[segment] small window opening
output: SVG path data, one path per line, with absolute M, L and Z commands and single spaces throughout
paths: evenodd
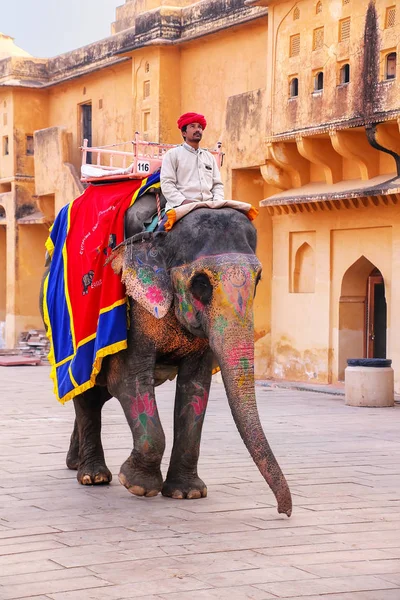
M 391 28 L 395 26 L 396 24 L 396 6 L 391 6 L 386 9 L 385 28 Z
M 322 3 L 320 0 L 318 3 L 317 1 L 316 8 L 316 14 L 318 14 L 322 12 Z
M 339 41 L 342 42 L 350 39 L 350 34 L 351 20 L 349 16 L 348 18 L 342 19 L 339 23 Z
M 148 80 L 143 82 L 143 98 L 145 99 L 149 97 L 150 97 L 150 81 Z
M 340 84 L 346 84 L 350 82 L 350 65 L 347 63 L 342 66 L 340 70 Z
M 289 95 L 292 99 L 293 98 L 298 96 L 298 79 L 299 78 L 295 77 L 291 79 L 289 87 Z
M 300 53 L 300 34 L 296 34 L 290 37 L 290 52 L 289 50 L 290 57 L 298 56 Z
M 34 154 L 34 139 L 33 135 L 27 135 L 26 138 L 26 155 L 29 156 L 33 156 Z
M 146 62 L 145 65 L 145 73 L 149 73 L 150 71 L 150 66 L 149 62 Z
M 315 75 L 314 82 L 314 91 L 319 91 L 323 90 L 324 76 L 324 75 L 322 71 L 320 71 Z
M 387 80 L 394 79 L 396 76 L 396 70 L 397 56 L 396 52 L 391 52 L 386 56 L 385 63 L 385 79 Z
M 320 27 L 316 29 L 314 29 L 313 36 L 313 50 L 317 50 L 322 48 L 324 44 L 324 27 Z
M 293 20 L 298 20 L 300 17 L 300 11 L 298 7 L 295 7 L 293 14 Z
M 3 136 L 3 154 L 4 156 L 9 155 L 9 140 L 8 136 Z

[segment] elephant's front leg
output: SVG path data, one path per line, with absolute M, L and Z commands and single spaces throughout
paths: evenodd
M 154 390 L 154 360 L 141 357 L 131 360 L 129 367 L 130 375 L 121 379 L 118 384 L 118 389 L 113 392 L 120 402 L 132 433 L 133 441 L 133 449 L 131 454 L 121 467 L 119 477 L 120 482 L 134 495 L 151 497 L 156 495 L 161 491 L 163 480 L 160 467 L 162 458 L 165 448 L 165 437 L 156 406 Z
M 162 495 L 178 499 L 187 498 L 191 500 L 207 496 L 207 488 L 204 482 L 198 477 L 197 466 L 199 457 L 201 434 L 208 398 L 211 380 L 213 356 L 211 350 L 207 349 L 203 355 L 193 355 L 184 360 L 179 369 L 175 402 L 174 421 L 174 443 L 167 477 L 162 489 Z

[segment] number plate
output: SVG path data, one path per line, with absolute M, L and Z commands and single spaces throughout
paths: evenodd
M 145 161 L 141 160 L 137 162 L 137 170 L 139 173 L 143 173 L 147 174 L 150 173 L 150 163 L 149 161 Z

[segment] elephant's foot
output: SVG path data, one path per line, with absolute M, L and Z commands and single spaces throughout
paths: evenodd
M 162 495 L 168 497 L 176 499 L 196 499 L 205 498 L 207 495 L 207 488 L 205 484 L 198 476 L 189 478 L 176 477 L 168 477 L 164 483 L 162 489 Z
M 79 467 L 77 475 L 77 479 L 80 484 L 85 485 L 94 485 L 109 484 L 112 480 L 112 474 L 104 463 L 91 463 Z
M 147 468 L 139 467 L 135 465 L 131 457 L 129 457 L 121 467 L 119 478 L 121 484 L 128 489 L 128 491 L 134 495 L 139 496 L 152 497 L 158 495 L 162 488 L 163 480 L 160 468 L 159 467 Z
M 79 448 L 75 448 L 71 446 L 67 454 L 66 459 L 66 465 L 68 469 L 74 470 L 78 470 L 79 464 Z

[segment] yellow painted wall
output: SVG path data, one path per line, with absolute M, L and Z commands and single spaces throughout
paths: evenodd
M 46 92 L 22 88 L 14 90 L 13 95 L 14 145 L 16 175 L 34 176 L 34 156 L 27 156 L 27 141 L 26 136 L 33 136 L 34 131 L 48 126 L 48 97 Z
M 256 23 L 250 23 L 245 27 L 230 29 L 187 44 L 181 49 L 181 106 L 182 112 L 191 111 L 199 111 L 208 116 L 208 124 L 204 139 L 205 145 L 211 145 L 220 140 L 224 143 L 224 138 L 226 115 L 226 102 L 228 97 L 264 88 L 266 80 L 266 63 L 265 56 L 267 44 L 267 22 L 265 18 Z M 262 131 L 259 138 L 262 139 Z
M 92 103 L 92 128 L 94 145 L 104 145 L 120 143 L 132 139 L 134 132 L 132 114 L 132 66 L 130 60 L 123 63 L 54 87 L 49 90 L 49 104 L 48 127 L 61 126 L 72 134 L 71 147 L 71 163 L 78 169 L 81 163 L 81 154 L 79 148 L 83 141 L 81 137 L 80 104 Z
M 43 225 L 20 225 L 18 228 L 18 263 L 16 277 L 16 303 L 15 307 L 17 334 L 24 330 L 31 328 L 41 328 L 43 327 L 38 308 L 38 303 L 40 284 L 44 269 L 45 257 L 44 245 L 48 235 L 48 229 Z
M 397 309 L 400 299 L 399 269 L 400 231 L 400 207 L 389 206 L 329 212 L 307 213 L 273 217 L 273 242 L 274 248 L 272 298 L 272 357 L 271 376 L 296 380 L 327 382 L 336 382 L 346 358 L 360 356 L 349 356 L 347 352 L 353 353 L 356 347 L 361 348 L 359 333 L 357 342 L 345 336 L 340 340 L 339 328 L 360 332 L 360 313 L 353 305 L 339 322 L 340 299 L 342 295 L 354 297 L 361 294 L 360 289 L 366 282 L 368 268 L 364 269 L 364 284 L 354 275 L 343 287 L 343 279 L 348 269 L 363 256 L 375 267 L 380 270 L 384 278 L 387 307 L 387 356 L 392 359 L 395 371 L 396 389 L 400 390 L 400 341 L 395 332 L 399 331 L 400 321 Z M 310 245 L 315 247 L 315 293 L 290 293 L 291 263 L 291 240 L 297 236 L 309 241 Z

